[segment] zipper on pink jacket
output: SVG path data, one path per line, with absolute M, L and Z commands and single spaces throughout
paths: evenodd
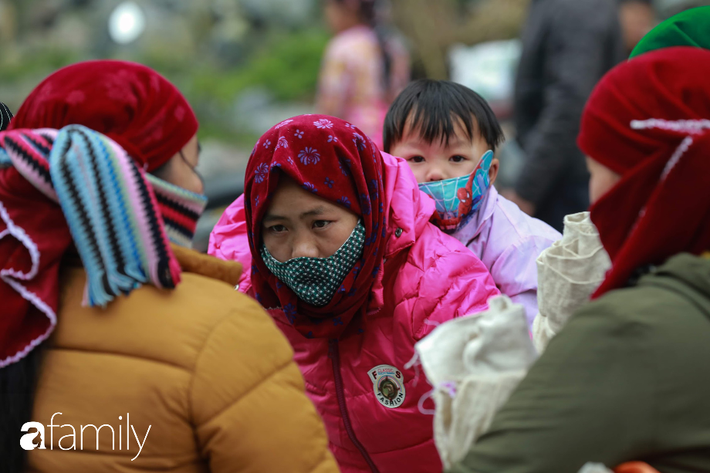
M 347 409 L 343 386 L 342 378 L 340 368 L 340 364 L 338 340 L 333 339 L 329 341 L 329 353 L 332 363 L 337 397 L 339 408 L 345 427 L 347 434 L 352 442 L 360 452 L 373 473 L 380 473 L 364 447 L 357 438 L 352 427 Z

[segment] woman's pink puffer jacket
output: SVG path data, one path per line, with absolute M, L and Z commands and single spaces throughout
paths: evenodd
M 332 450 L 343 472 L 422 473 L 440 472 L 442 467 L 433 439 L 433 417 L 420 411 L 420 402 L 432 388 L 420 369 L 404 367 L 414 357 L 414 344 L 440 323 L 487 309 L 487 300 L 499 292 L 486 268 L 472 252 L 428 222 L 435 209 L 433 201 L 419 191 L 417 183 L 405 161 L 383 153 L 385 167 L 385 189 L 389 214 L 384 278 L 373 289 L 363 327 L 359 334 L 339 340 L 307 339 L 290 325 L 280 308 L 268 310 L 294 347 L 296 360 L 305 378 L 307 391 L 325 422 Z M 211 235 L 209 253 L 223 259 L 240 261 L 247 268 L 252 267 L 242 197 L 227 209 Z M 250 289 L 249 271 L 245 271 L 239 289 L 248 293 Z

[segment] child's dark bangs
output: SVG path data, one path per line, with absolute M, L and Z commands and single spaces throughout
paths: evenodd
M 438 141 L 447 146 L 456 135 L 460 127 L 471 143 L 481 135 L 493 152 L 503 139 L 503 133 L 493 112 L 482 97 L 470 89 L 452 82 L 422 79 L 412 83 L 397 97 L 387 114 L 384 126 L 384 140 L 385 150 L 389 150 L 393 145 L 402 140 L 405 134 L 414 133 L 430 144 Z
M 474 127 L 473 118 L 470 112 L 463 110 L 457 110 L 458 107 L 448 104 L 441 100 L 437 100 L 436 102 L 428 103 L 419 102 L 412 112 L 411 119 L 409 123 L 411 132 L 417 132 L 426 142 L 430 144 L 438 141 L 448 147 L 451 140 L 456 138 L 458 128 L 462 128 L 470 142 L 474 140 Z

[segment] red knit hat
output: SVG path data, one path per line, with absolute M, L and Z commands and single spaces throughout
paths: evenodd
M 181 93 L 167 80 L 146 66 L 129 62 L 108 60 L 98 60 L 78 63 L 61 69 L 48 77 L 31 92 L 18 111 L 8 129 L 62 128 L 71 124 L 80 124 L 108 136 L 120 145 L 129 155 L 152 171 L 159 167 L 180 151 L 197 132 L 198 122 L 190 106 Z
M 621 175 L 621 181 L 591 207 L 591 218 L 598 228 L 603 245 L 610 255 L 613 265 L 594 297 L 613 289 L 624 287 L 637 269 L 647 265 L 658 265 L 677 253 L 686 252 L 698 254 L 710 249 L 710 195 L 707 191 L 710 171 L 710 51 L 687 47 L 675 47 L 648 53 L 616 67 L 603 78 L 592 94 L 583 113 L 578 145 L 591 158 Z

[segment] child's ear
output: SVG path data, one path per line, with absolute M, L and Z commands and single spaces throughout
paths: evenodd
M 493 185 L 497 177 L 497 176 L 499 169 L 499 159 L 497 158 L 493 158 L 491 162 L 491 165 L 489 171 L 489 176 L 490 184 Z

